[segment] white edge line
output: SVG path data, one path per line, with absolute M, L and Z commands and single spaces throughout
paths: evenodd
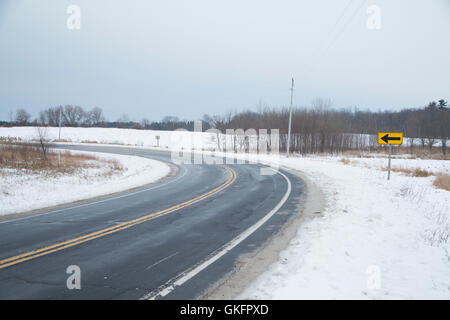
M 227 253 L 243 241 L 253 233 L 259 228 L 275 214 L 287 200 L 291 192 L 291 183 L 288 177 L 279 171 L 275 171 L 284 177 L 288 183 L 288 188 L 285 194 L 278 204 L 271 211 L 249 228 L 226 244 L 219 252 L 193 269 L 177 279 L 174 283 L 169 286 L 162 289 L 156 293 L 151 292 L 141 298 L 141 300 L 154 300 L 158 297 L 163 297 L 173 291 L 176 287 L 181 285 L 195 276 Z
M 180 252 L 176 252 L 172 254 L 164 258 L 163 258 L 156 262 L 150 265 L 144 269 L 144 271 L 148 271 L 147 270 L 152 268 L 157 265 L 171 258 L 179 253 Z

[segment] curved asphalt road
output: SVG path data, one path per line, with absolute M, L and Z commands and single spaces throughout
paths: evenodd
M 232 271 L 238 258 L 257 249 L 298 212 L 299 201 L 304 189 L 304 184 L 298 177 L 285 172 L 267 176 L 260 175 L 260 165 L 251 164 L 211 165 L 170 165 L 178 168 L 176 175 L 158 184 L 141 188 L 127 193 L 10 220 L 0 222 L 0 299 L 138 299 L 142 298 L 193 299 L 200 296 L 214 283 Z M 110 147 L 84 146 L 65 146 L 69 149 L 136 155 L 170 163 L 170 152 Z M 241 242 L 225 251 L 220 250 L 278 206 L 284 197 L 288 198 L 272 217 Z M 69 290 L 66 285 L 67 277 L 66 268 L 71 265 L 78 265 L 81 271 L 81 289 Z M 163 215 L 126 225 L 131 221 L 162 211 Z M 181 208 L 173 208 L 168 214 L 163 210 L 184 203 Z M 42 248 L 46 249 L 33 253 L 29 253 Z M 85 242 L 73 239 L 90 240 Z M 289 183 L 291 192 L 287 193 Z M 67 247 L 60 245 L 67 242 Z

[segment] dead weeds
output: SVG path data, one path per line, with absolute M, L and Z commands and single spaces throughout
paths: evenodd
M 122 171 L 123 169 L 122 165 L 116 160 L 103 159 L 93 155 L 82 153 L 71 153 L 70 151 L 50 150 L 44 155 L 41 148 L 35 144 L 17 142 L 16 140 L 4 140 L 0 142 L 0 169 L 6 169 L 23 170 L 42 173 L 46 175 L 62 174 L 71 174 L 82 169 L 97 168 L 108 167 L 103 174 L 110 175 Z
M 438 174 L 433 184 L 436 187 L 445 190 L 450 191 L 450 175 L 441 173 L 442 174 Z

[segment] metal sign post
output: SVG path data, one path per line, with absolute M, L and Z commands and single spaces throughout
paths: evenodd
M 391 163 L 392 147 L 392 146 L 393 145 L 389 144 L 389 153 L 388 168 L 388 180 L 390 180 Z
M 382 132 L 378 132 L 378 144 L 387 144 L 389 147 L 388 169 L 388 178 L 386 179 L 390 180 L 391 165 L 392 149 L 392 144 L 401 145 L 403 141 L 403 133 Z

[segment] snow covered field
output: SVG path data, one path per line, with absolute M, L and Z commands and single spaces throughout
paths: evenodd
M 450 174 L 450 161 L 434 160 L 413 159 L 409 159 L 393 158 L 391 164 L 393 169 L 418 169 L 427 171 L 434 174 L 443 173 Z M 351 165 L 367 167 L 377 169 L 387 168 L 387 157 L 383 158 L 378 156 L 379 157 L 363 158 L 347 158 L 350 162 Z
M 211 150 L 217 148 L 217 136 L 215 133 L 201 132 L 183 132 L 167 131 L 145 130 L 110 128 L 85 128 L 63 127 L 61 130 L 61 140 L 68 142 L 81 143 L 92 143 L 107 144 L 130 145 L 145 147 L 159 147 L 167 149 L 172 147 L 174 143 L 183 144 L 183 140 L 186 136 L 200 138 L 204 149 Z M 28 140 L 37 139 L 36 127 L 18 127 L 0 128 L 0 137 L 13 137 Z M 55 127 L 47 127 L 47 138 L 51 140 L 57 140 L 59 136 L 59 128 Z M 370 135 L 353 135 L 358 138 L 368 146 L 371 145 L 370 140 Z M 224 135 L 220 133 L 219 138 L 223 149 Z M 414 145 L 419 146 L 421 141 L 415 138 Z M 436 140 L 434 146 L 437 147 L 441 146 L 440 141 Z M 404 142 L 405 146 L 409 145 L 409 140 L 405 137 Z M 450 140 L 448 144 L 450 147 Z
M 307 157 L 303 158 L 281 158 L 281 165 L 302 171 L 324 191 L 327 203 L 325 211 L 308 223 L 301 226 L 295 238 L 281 255 L 280 259 L 238 298 L 264 299 L 450 299 L 450 192 L 432 186 L 434 176 L 423 178 L 405 176 L 399 173 L 392 173 L 391 180 L 387 182 L 386 173 L 376 168 L 386 164 L 386 159 L 358 159 L 357 163 L 346 165 L 339 161 L 339 157 Z M 450 172 L 450 161 L 426 160 L 402 160 L 394 160 L 392 164 L 410 168 L 422 167 L 435 172 Z
M 296 236 L 282 253 L 280 259 L 238 298 L 275 299 L 450 299 L 450 192 L 433 187 L 434 173 L 450 173 L 450 161 L 410 159 L 398 155 L 392 162 L 393 168 L 428 170 L 432 175 L 428 177 L 412 177 L 399 172 L 392 172 L 390 181 L 386 180 L 387 173 L 380 169 L 387 166 L 387 159 L 375 153 L 366 158 L 348 158 L 348 164 L 341 162 L 342 157 L 323 157 L 315 156 L 286 158 L 282 156 L 278 159 L 273 156 L 262 156 L 260 160 L 273 163 L 279 161 L 280 165 L 301 171 L 324 192 L 326 200 L 325 210 L 300 227 Z M 171 148 L 171 132 L 116 129 L 84 128 L 63 128 L 63 139 L 78 142 L 116 143 L 149 147 L 156 146 L 156 134 L 161 136 L 160 147 Z M 34 128 L 0 128 L 0 136 L 11 136 L 29 139 L 34 137 Z M 210 146 L 214 145 L 213 136 L 204 134 L 204 143 Z M 51 128 L 51 134 L 57 137 L 57 128 Z
M 115 172 L 111 175 L 107 174 L 110 168 L 106 165 L 96 168 L 83 168 L 77 171 L 75 175 L 69 174 L 48 175 L 31 171 L 21 171 L 10 169 L 0 169 L 0 215 L 4 215 L 28 211 L 66 203 L 109 194 L 122 191 L 157 181 L 165 176 L 170 172 L 170 168 L 165 164 L 155 160 L 132 156 L 118 155 L 108 155 L 88 152 L 102 159 L 110 159 L 117 160 L 122 166 L 124 170 Z M 80 153 L 73 150 L 72 153 Z
M 196 135 L 202 138 L 202 142 L 204 146 L 216 146 L 215 134 L 199 132 L 198 133 L 188 132 L 161 131 L 109 128 L 83 128 L 63 127 L 61 131 L 61 140 L 68 142 L 81 143 L 115 144 L 122 145 L 128 145 L 148 147 L 154 147 L 158 146 L 165 149 L 169 148 L 176 142 L 182 142 L 180 138 L 189 135 Z M 10 128 L 0 128 L 0 137 L 4 137 L 19 138 L 23 140 L 30 140 L 37 139 L 37 132 L 35 127 L 12 127 Z M 55 127 L 47 127 L 47 139 L 52 140 L 57 140 L 59 135 L 59 128 Z M 159 136 L 159 143 L 157 138 Z

